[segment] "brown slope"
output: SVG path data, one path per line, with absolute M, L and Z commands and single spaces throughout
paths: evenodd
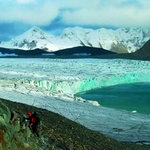
M 82 150 L 130 150 L 149 150 L 150 146 L 143 145 L 139 145 L 128 143 L 119 142 L 111 138 L 107 137 L 103 135 L 98 132 L 90 130 L 81 125 L 78 124 L 64 117 L 52 112 L 42 109 L 41 109 L 31 106 L 19 103 L 17 103 L 2 99 L 0 99 L 9 109 L 15 111 L 19 115 L 26 114 L 27 111 L 37 111 L 40 117 L 41 117 L 42 123 L 40 132 L 40 136 L 42 136 L 42 140 L 35 137 L 34 138 L 29 138 L 29 143 L 31 139 L 34 143 L 34 140 L 38 140 L 38 147 L 39 147 L 43 148 L 43 144 L 45 144 L 44 149 L 47 150 L 71 150 L 75 149 Z

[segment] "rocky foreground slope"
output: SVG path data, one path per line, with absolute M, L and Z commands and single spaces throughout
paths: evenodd
M 97 132 L 88 129 L 84 127 L 57 114 L 48 111 L 43 109 L 36 108 L 31 106 L 13 102 L 7 100 L 1 99 L 0 104 L 0 150 L 121 150 L 119 149 L 126 150 L 149 150 L 150 146 L 146 145 L 138 145 L 131 143 L 127 143 L 119 142 L 115 140 L 105 136 Z M 40 138 L 32 134 L 28 126 L 20 126 L 20 119 L 22 115 L 26 114 L 27 111 L 34 111 L 38 112 L 41 119 L 41 123 L 39 127 Z M 12 120 L 10 120 L 11 112 L 15 114 Z

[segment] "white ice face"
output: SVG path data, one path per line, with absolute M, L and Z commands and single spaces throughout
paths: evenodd
M 100 87 L 113 85 L 130 83 L 141 82 L 150 82 L 150 74 L 149 70 L 150 66 L 150 62 L 146 61 L 123 60 L 119 59 L 110 60 L 90 59 L 66 59 L 68 60 L 60 59 L 1 59 L 1 64 L 0 77 L 9 80 L 15 80 L 14 83 L 17 84 L 21 83 L 25 85 L 27 83 L 35 88 L 40 87 L 51 92 L 55 92 L 60 94 L 60 92 L 71 96 L 78 92 L 80 92 L 96 88 L 100 88 Z
M 137 141 L 141 140 L 148 141 L 150 138 L 150 125 L 149 116 L 142 115 L 135 113 L 124 111 L 105 108 L 101 106 L 96 102 L 92 101 L 88 102 L 82 99 L 73 97 L 75 93 L 84 91 L 96 88 L 100 88 L 104 86 L 115 85 L 119 84 L 141 82 L 150 82 L 150 74 L 149 70 L 150 66 L 150 62 L 146 61 L 123 60 L 121 59 L 106 60 L 96 59 L 0 59 L 0 97 L 8 99 L 14 101 L 25 103 L 50 110 L 58 113 L 70 119 L 82 124 L 91 129 L 96 130 L 122 141 Z M 134 135 L 133 133 L 137 132 L 140 128 L 141 131 L 139 135 Z M 144 124 L 144 128 L 140 127 Z M 118 128 L 118 131 L 113 130 Z M 121 127 L 121 131 L 119 130 Z M 92 103 L 93 105 L 89 104 Z

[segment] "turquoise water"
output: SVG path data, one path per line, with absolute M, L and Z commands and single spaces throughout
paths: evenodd
M 137 83 L 133 84 L 127 84 L 112 86 L 95 89 L 79 93 L 78 93 L 74 96 L 78 96 L 88 100 L 95 100 L 99 102 L 102 106 L 113 108 L 126 110 L 131 111 L 136 111 L 139 113 L 146 114 L 150 114 L 150 83 Z

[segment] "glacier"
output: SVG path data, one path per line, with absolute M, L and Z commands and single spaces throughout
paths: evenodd
M 14 58 L 10 59 L 6 58 L 0 58 L 0 65 L 1 68 L 0 73 L 0 97 L 8 99 L 14 101 L 24 103 L 49 110 L 60 114 L 89 128 L 100 132 L 121 141 L 125 141 L 136 142 L 143 141 L 150 144 L 150 116 L 126 111 L 124 110 L 119 110 L 108 108 L 103 107 L 97 102 L 93 99 L 88 101 L 79 97 L 75 97 L 74 94 L 92 89 L 99 88 L 107 86 L 127 83 L 146 82 L 150 82 L 150 74 L 149 70 L 150 66 L 150 61 L 141 61 L 118 59 L 106 60 L 108 59 L 37 59 L 18 59 Z
M 138 82 L 150 82 L 150 78 L 149 74 L 137 73 L 139 74 L 132 73 L 131 74 L 123 75 L 111 75 L 101 78 L 88 78 L 82 81 L 83 80 L 73 81 L 53 81 L 45 80 L 35 81 L 31 80 L 30 82 L 28 79 L 28 82 L 35 86 L 36 86 L 52 91 L 59 92 L 63 92 L 63 94 L 65 94 L 71 97 L 75 94 L 79 92 L 83 92 L 89 90 L 97 88 L 101 88 L 101 87 L 114 85 L 121 84 L 126 84 Z M 25 82 L 27 81 L 22 81 Z

